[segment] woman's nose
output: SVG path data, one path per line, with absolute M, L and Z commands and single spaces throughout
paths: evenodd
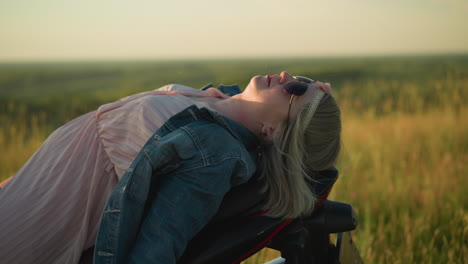
M 293 76 L 287 72 L 286 71 L 282 71 L 284 72 L 281 72 L 280 77 L 281 77 L 280 79 L 280 83 L 283 84 L 287 83 L 288 82 L 293 81 L 295 80 Z

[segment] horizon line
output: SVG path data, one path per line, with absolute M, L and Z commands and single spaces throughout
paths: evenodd
M 411 52 L 389 53 L 347 54 L 335 54 L 313 55 L 300 55 L 270 56 L 266 55 L 260 56 L 252 56 L 248 55 L 235 57 L 233 56 L 224 57 L 220 56 L 191 56 L 170 58 L 162 57 L 149 57 L 145 58 L 141 57 L 110 57 L 94 58 L 90 57 L 86 58 L 53 58 L 49 59 L 43 58 L 26 58 L 8 59 L 4 60 L 0 57 L 0 64 L 13 64 L 60 63 L 96 63 L 119 62 L 163 62 L 198 61 L 219 61 L 224 60 L 228 61 L 249 60 L 272 60 L 303 59 L 341 59 L 378 58 L 401 57 L 430 57 L 453 56 L 468 56 L 468 50 L 464 51 L 431 52 Z

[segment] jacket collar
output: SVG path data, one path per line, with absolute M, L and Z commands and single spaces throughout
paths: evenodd
M 205 107 L 200 109 L 200 111 L 205 111 L 210 114 L 215 121 L 225 128 L 238 140 L 244 143 L 245 146 L 249 149 L 253 147 L 257 148 L 260 142 L 254 134 L 249 130 L 237 122 L 222 115 L 218 112 L 210 108 Z
M 192 105 L 170 118 L 165 124 L 173 130 L 186 125 L 194 121 L 199 120 L 206 120 L 217 123 L 223 127 L 234 137 L 245 145 L 247 149 L 251 150 L 258 147 L 260 142 L 254 134 L 249 130 L 235 121 L 228 118 L 222 115 L 216 111 L 210 108 L 205 107 L 199 108 L 195 105 Z

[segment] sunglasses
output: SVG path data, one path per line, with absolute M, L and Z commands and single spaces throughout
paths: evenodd
M 293 96 L 300 96 L 304 94 L 307 90 L 308 89 L 308 85 L 312 83 L 315 83 L 315 81 L 306 77 L 300 76 L 293 76 L 294 79 L 298 81 L 294 82 L 291 82 L 286 84 L 283 88 L 287 93 L 292 95 Z
M 284 91 L 291 95 L 288 110 L 288 116 L 286 126 L 284 132 L 286 131 L 289 126 L 290 116 L 290 111 L 294 97 L 297 96 L 302 96 L 307 90 L 309 86 L 309 84 L 315 83 L 315 81 L 309 78 L 301 76 L 293 76 L 293 78 L 298 81 L 288 83 L 283 86 Z

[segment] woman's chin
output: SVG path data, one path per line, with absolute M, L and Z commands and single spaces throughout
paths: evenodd
M 253 84 L 258 88 L 267 88 L 268 86 L 268 80 L 266 76 L 256 75 L 258 76 L 254 76 L 251 80 L 251 84 Z

